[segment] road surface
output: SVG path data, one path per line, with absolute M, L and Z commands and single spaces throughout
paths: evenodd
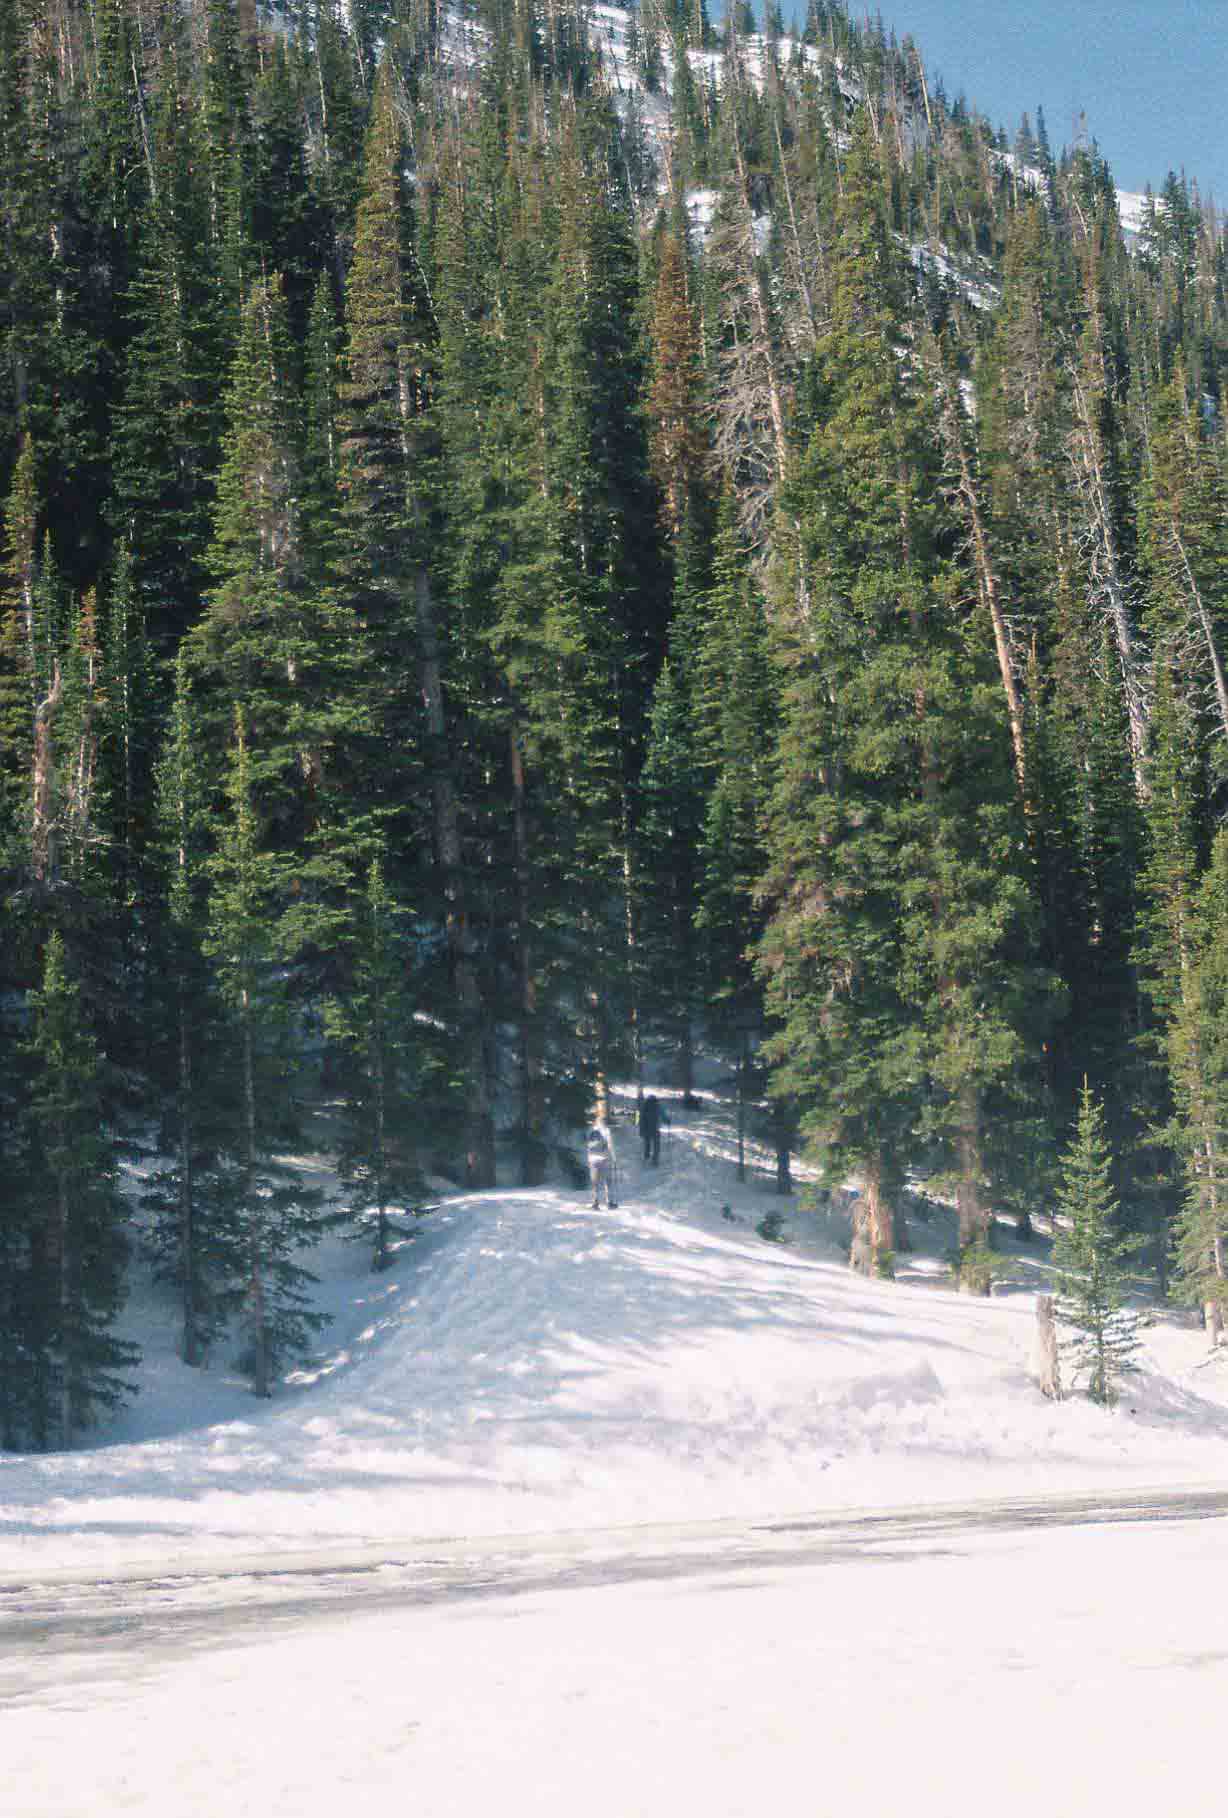
M 333 1622 L 357 1613 L 434 1607 L 568 1590 L 732 1575 L 838 1563 L 865 1565 L 956 1555 L 975 1536 L 1046 1529 L 1228 1520 L 1228 1490 L 1210 1486 L 904 1508 L 888 1511 L 850 1510 L 749 1521 L 734 1520 L 453 1540 L 372 1543 L 367 1547 L 133 1567 L 111 1576 L 58 1572 L 34 1581 L 0 1578 L 0 1707 L 34 1702 L 47 1687 L 123 1678 L 126 1660 L 147 1669 L 151 1659 L 170 1661 L 216 1646 L 268 1641 L 310 1623 Z

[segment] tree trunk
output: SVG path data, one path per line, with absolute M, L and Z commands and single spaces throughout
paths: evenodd
M 387 1120 L 386 1115 L 387 1093 L 387 1046 L 382 1022 L 376 1033 L 374 1077 L 375 1111 L 375 1155 L 378 1171 L 376 1184 L 377 1204 L 377 1230 L 374 1266 L 377 1272 L 385 1271 L 392 1261 L 389 1245 Z
M 640 1009 L 638 943 L 633 890 L 629 808 L 625 791 L 622 800 L 623 851 L 622 856 L 624 920 L 629 1011 L 632 1039 L 633 1070 L 637 1091 L 637 1101 L 642 1102 L 644 1091 L 643 1030 Z
M 692 1096 L 694 1088 L 694 1031 L 689 1006 L 678 1021 L 673 1073 L 673 1079 L 685 1099 Z
M 521 1145 L 521 1183 L 526 1186 L 539 1185 L 544 1177 L 545 1146 L 543 1136 L 543 1089 L 537 993 L 530 928 L 529 848 L 525 798 L 525 775 L 519 730 L 514 723 L 509 731 L 516 879 L 517 962 L 520 1003 L 518 1057 Z
M 195 1256 L 193 1152 L 191 1115 L 192 1095 L 191 1043 L 185 995 L 181 985 L 178 1007 L 179 1133 L 179 1248 L 180 1252 L 183 1361 L 190 1367 L 199 1367 L 203 1359 L 198 1326 L 199 1314 L 196 1291 L 196 1260 Z
M 248 1299 L 252 1338 L 251 1362 L 253 1391 L 258 1397 L 267 1398 L 271 1395 L 271 1375 L 259 1216 L 252 1204 L 256 1149 L 256 1104 L 251 992 L 245 986 L 240 995 L 240 1013 L 242 1020 L 241 1062 L 243 1083 L 245 1215 L 251 1226 L 249 1241 L 250 1262 Z
M 1221 732 L 1228 737 L 1228 686 L 1209 611 L 1197 582 L 1183 537 L 1174 517 L 1170 530 L 1175 550 L 1180 560 L 1203 637 L 1212 674 Z
M 39 883 L 51 888 L 58 880 L 59 862 L 59 843 L 55 794 L 54 727 L 63 692 L 62 674 L 57 660 L 55 664 L 51 691 L 36 709 L 32 765 L 32 833 L 31 850 L 33 874 Z
M 870 1277 L 882 1274 L 889 1266 L 896 1247 L 895 1212 L 884 1185 L 884 1173 L 881 1156 L 874 1156 L 863 1165 L 862 1192 L 855 1204 L 850 1264 L 855 1270 Z
M 1105 452 L 1096 415 L 1096 403 L 1085 374 L 1075 369 L 1073 390 L 1078 425 L 1071 454 L 1085 505 L 1089 572 L 1094 601 L 1098 595 L 1109 620 L 1117 652 L 1128 719 L 1131 757 L 1137 795 L 1144 802 L 1148 792 L 1145 763 L 1149 717 L 1141 679 L 1139 658 L 1105 469 Z
M 71 1213 L 65 1178 L 61 1173 L 56 1182 L 56 1244 L 58 1268 L 58 1317 L 61 1364 L 61 1372 L 58 1420 L 61 1445 L 65 1447 L 70 1443 L 74 1422 L 74 1395 L 79 1364 L 72 1335 L 74 1321 L 73 1288 L 73 1246 L 71 1238 Z
M 948 453 L 955 460 L 959 476 L 958 495 L 964 509 L 980 596 L 991 621 L 1000 676 L 1006 705 L 1017 781 L 1023 806 L 1028 809 L 1023 706 L 1014 670 L 1006 621 L 1002 608 L 999 587 L 980 508 L 980 500 L 965 441 L 957 396 L 939 354 L 935 360 L 942 387 L 942 414 Z
M 1061 1399 L 1060 1365 L 1053 1295 L 1038 1295 L 1036 1301 L 1035 1367 L 1038 1384 L 1043 1394 L 1052 1399 Z
M 974 1088 L 965 1086 L 960 1099 L 960 1120 L 956 1136 L 959 1175 L 957 1187 L 958 1239 L 961 1248 L 968 1244 L 986 1240 L 988 1236 L 989 1216 L 981 1195 L 980 1111 L 979 1096 Z
M 973 1086 L 966 1086 L 961 1094 L 959 1107 L 960 1119 L 956 1134 L 956 1147 L 959 1171 L 956 1192 L 958 1220 L 958 1243 L 961 1253 L 974 1246 L 989 1246 L 990 1216 L 981 1191 L 982 1162 L 979 1094 Z M 990 1288 L 989 1275 L 983 1266 L 965 1267 L 961 1267 L 960 1286 L 963 1292 L 988 1295 Z

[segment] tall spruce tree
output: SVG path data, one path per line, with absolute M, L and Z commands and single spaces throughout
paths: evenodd
M 1186 1196 L 1177 1224 L 1177 1292 L 1201 1308 L 1213 1346 L 1222 1339 L 1228 1306 L 1228 969 L 1228 833 L 1220 831 L 1189 917 L 1179 999 L 1172 1003 L 1169 1030 L 1170 1061 L 1176 1108 L 1176 1144 L 1185 1166 Z
M 1139 1315 L 1128 1306 L 1129 1263 L 1143 1240 L 1120 1232 L 1117 1201 L 1111 1183 L 1112 1160 L 1101 1109 L 1085 1082 L 1080 1095 L 1076 1131 L 1065 1154 L 1057 1207 L 1064 1222 L 1055 1237 L 1053 1254 L 1058 1290 L 1055 1311 L 1060 1322 L 1072 1332 L 1073 1372 L 1084 1377 L 1090 1399 L 1108 1406 L 1116 1399 L 1121 1377 L 1129 1370 L 1138 1347 Z
M 157 102 L 148 125 L 154 177 L 142 219 L 139 261 L 128 292 L 131 333 L 113 437 L 113 527 L 131 550 L 136 601 L 158 655 L 169 655 L 195 614 L 203 584 L 202 557 L 208 537 L 220 424 L 218 375 L 225 365 L 228 348 L 218 289 L 215 250 L 209 229 L 209 195 L 204 179 L 203 120 L 187 64 L 188 48 L 173 36 L 163 49 Z
M 494 1126 L 482 990 L 462 847 L 454 734 L 445 693 L 443 631 L 433 561 L 438 450 L 435 411 L 436 332 L 405 174 L 407 161 L 393 64 L 385 59 L 378 77 L 366 145 L 347 298 L 345 376 L 341 391 L 341 481 L 343 518 L 353 548 L 352 594 L 371 636 L 385 695 L 375 706 L 383 744 L 377 801 L 415 801 L 420 816 L 396 827 L 396 847 L 409 853 L 427 831 L 436 863 L 429 874 L 415 880 L 414 895 L 445 929 L 454 1020 L 461 1034 L 470 1098 L 463 1148 L 465 1177 L 472 1185 L 490 1185 L 494 1178 Z M 387 768 L 387 749 L 399 751 L 413 766 L 393 777 Z M 423 790 L 429 804 L 425 830 L 420 813 Z
M 307 1187 L 296 1170 L 280 1158 L 280 1149 L 297 1135 L 295 1018 L 287 986 L 288 963 L 292 958 L 279 913 L 286 896 L 284 861 L 260 848 L 251 761 L 242 709 L 237 709 L 227 788 L 228 811 L 210 868 L 211 885 L 204 948 L 213 963 L 227 1018 L 224 1039 L 235 1094 L 234 1117 L 218 1155 L 215 1222 L 216 1240 L 226 1239 L 227 1281 L 217 1294 L 221 1312 L 241 1316 L 244 1336 L 240 1357 L 257 1396 L 269 1396 L 281 1365 L 304 1354 L 313 1336 L 328 1320 L 311 1308 L 308 1290 L 314 1279 L 300 1257 L 320 1236 L 319 1190 Z
M 358 1232 L 372 1240 L 374 1269 L 384 1271 L 393 1260 L 396 1219 L 411 1220 L 420 1206 L 424 1190 L 423 1152 L 434 1125 L 430 1113 L 448 1109 L 439 1075 L 445 1071 L 445 1058 L 415 1023 L 410 981 L 413 969 L 410 919 L 391 897 L 378 860 L 370 865 L 365 891 L 352 907 L 350 980 L 347 991 L 326 1006 L 326 1028 L 344 1057 L 339 1071 L 341 1128 L 338 1163 L 348 1214 Z
M 176 663 L 176 686 L 158 770 L 154 845 L 159 888 L 151 935 L 151 1073 L 158 1086 L 158 1164 L 150 1172 L 142 1202 L 151 1215 L 150 1242 L 157 1271 L 175 1287 L 181 1313 L 181 1355 L 188 1366 L 202 1366 L 224 1334 L 231 1307 L 229 1291 L 238 1268 L 235 1215 L 225 1157 L 234 1142 L 239 1113 L 227 1019 L 217 981 L 202 946 L 208 927 L 210 773 L 204 734 L 193 698 L 186 649 L 181 646 Z
M 905 280 L 887 228 L 873 147 L 864 129 L 846 165 L 832 328 L 819 347 L 809 403 L 816 428 L 784 494 L 774 612 L 782 690 L 778 772 L 769 815 L 767 894 L 772 911 L 760 962 L 781 1030 L 771 1045 L 778 1087 L 797 1092 L 807 1133 L 828 1147 L 833 1167 L 857 1163 L 865 1185 L 853 1261 L 866 1270 L 883 1266 L 898 1244 L 894 1192 L 927 1150 L 955 1185 L 967 1285 L 987 1286 L 980 1255 L 990 1233 L 991 1129 L 1002 1130 L 1014 1088 L 1027 1091 L 1027 1055 L 1039 1053 L 1049 981 L 1037 962 L 1031 900 L 1017 857 L 1024 845 L 1009 729 L 998 705 L 989 618 L 962 609 L 933 407 L 900 354 Z
M 124 1268 L 128 1252 L 127 1209 L 118 1186 L 119 1145 L 111 1127 L 99 1047 L 87 1021 L 81 989 L 68 974 L 64 939 L 55 932 L 47 943 L 41 988 L 32 994 L 33 1028 L 25 1049 L 32 1076 L 22 1124 L 25 1176 L 18 1200 L 24 1219 L 25 1280 L 19 1389 L 7 1416 L 10 1429 L 32 1450 L 62 1447 L 133 1392 L 129 1376 L 140 1358 L 135 1346 L 115 1335 L 115 1322 L 124 1298 Z

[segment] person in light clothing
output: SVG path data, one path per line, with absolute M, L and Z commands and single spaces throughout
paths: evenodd
M 586 1153 L 592 1190 L 592 1207 L 598 1208 L 603 1187 L 607 1206 L 613 1208 L 618 1204 L 613 1196 L 615 1163 L 612 1133 L 604 1118 L 599 1117 L 590 1127 L 586 1136 Z

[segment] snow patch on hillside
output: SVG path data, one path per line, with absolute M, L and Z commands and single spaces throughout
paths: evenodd
M 1143 227 L 1150 198 L 1145 194 L 1119 191 L 1117 193 L 1117 205 L 1123 231 L 1129 236 L 1137 236 Z

